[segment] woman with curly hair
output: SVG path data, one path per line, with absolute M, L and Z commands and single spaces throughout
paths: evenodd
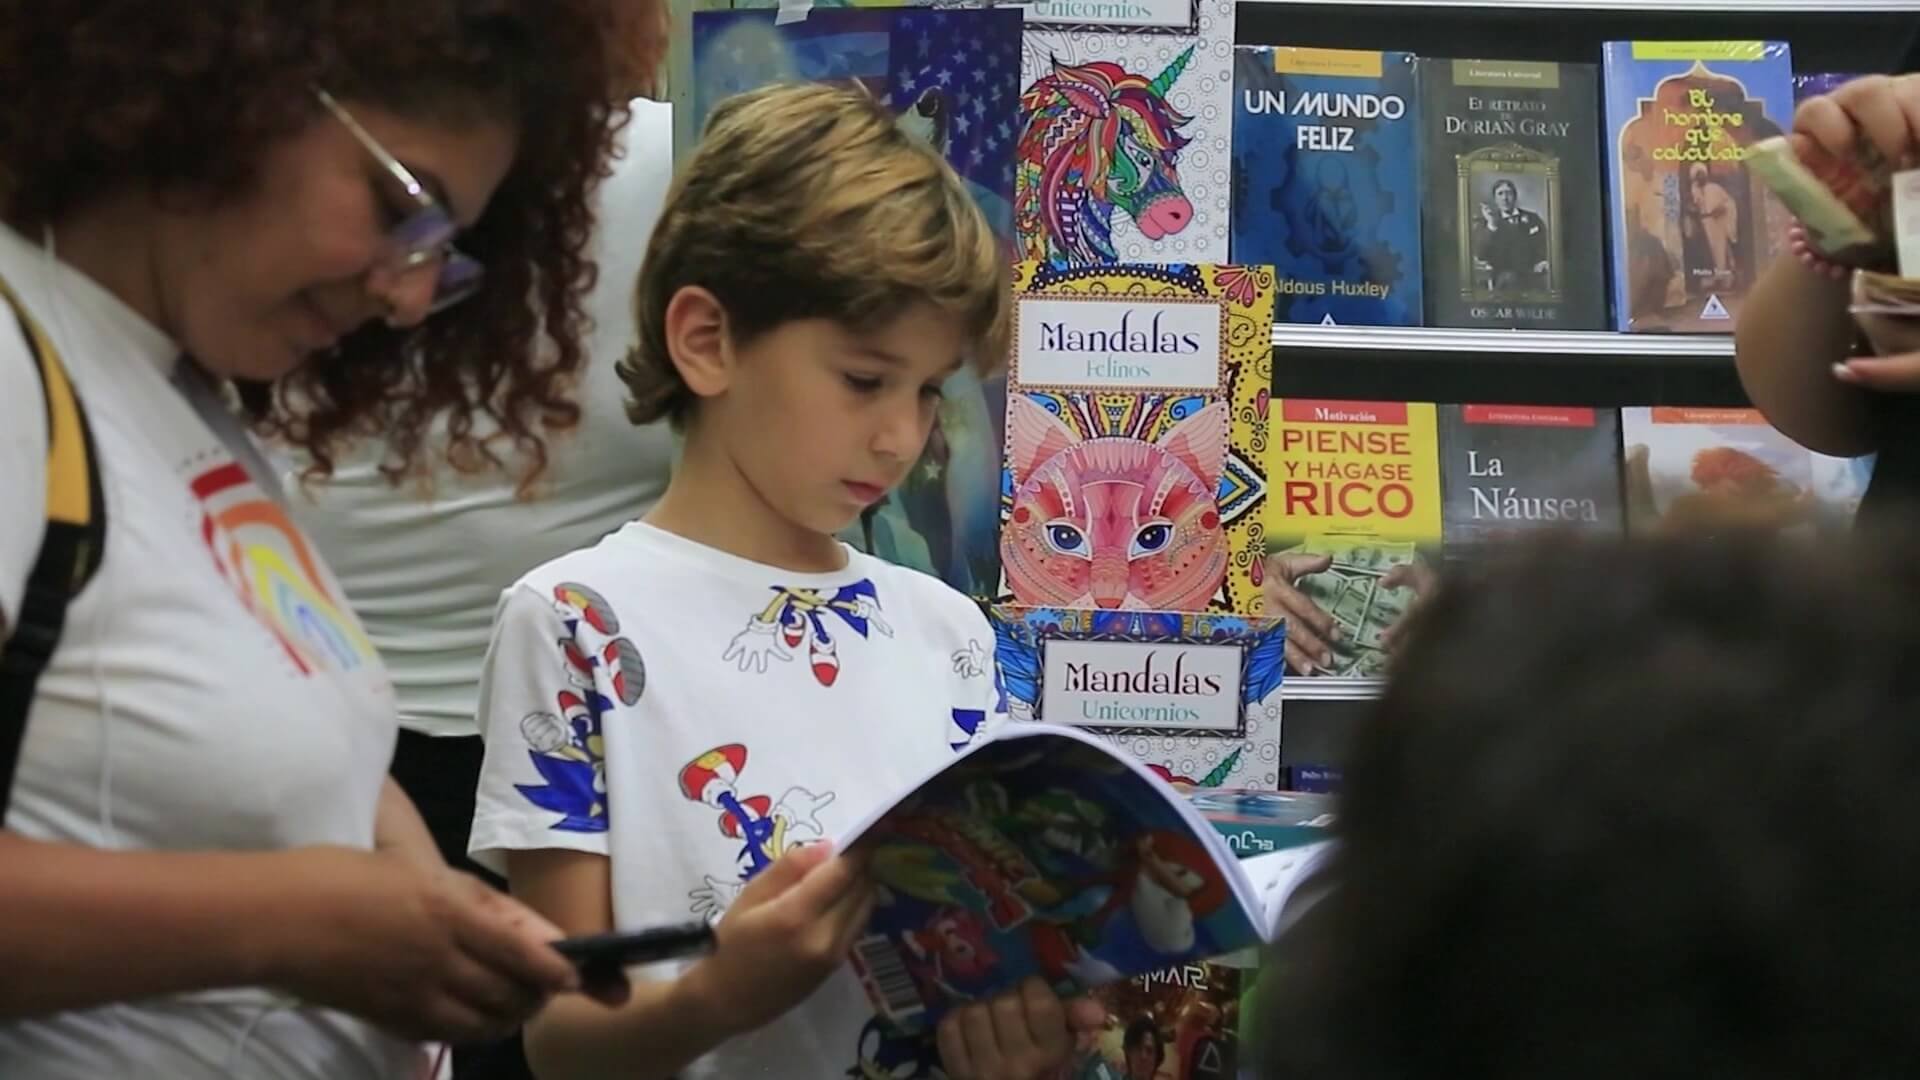
M 379 432 L 399 469 L 423 453 L 429 425 L 444 425 L 446 451 L 485 458 L 507 444 L 539 461 L 542 429 L 574 416 L 566 394 L 581 360 L 592 197 L 617 123 L 608 96 L 606 0 L 228 1 L 153 4 L 138 0 L 0 1 L 0 317 L 0 767 L 0 966 L 0 1074 L 18 1080 L 111 1076 L 402 1077 L 421 1066 L 418 1039 L 473 1040 L 505 1033 L 576 976 L 546 942 L 557 932 L 514 901 L 446 868 L 410 802 L 386 776 L 395 743 L 394 697 L 382 665 L 322 561 L 286 514 L 245 423 L 302 449 L 323 471 L 344 439 Z M 98 568 L 50 625 L 45 559 L 69 521 L 72 451 L 89 440 L 98 482 L 78 488 Z
M 551 421 L 535 455 L 502 445 L 498 461 L 447 453 L 447 417 L 430 427 L 410 468 L 401 466 L 380 434 L 355 439 L 333 452 L 326 475 L 317 475 L 312 458 L 296 450 L 288 463 L 289 512 L 325 558 L 389 671 L 401 730 L 390 773 L 419 811 L 447 863 L 505 889 L 505 882 L 466 857 L 484 749 L 476 720 L 481 671 L 500 594 L 534 566 L 594 542 L 650 509 L 665 487 L 673 455 L 673 437 L 664 423 L 636 427 L 625 415 L 623 389 L 613 369 L 636 337 L 631 299 L 633 282 L 672 175 L 672 107 L 644 96 L 654 88 L 665 39 L 665 0 L 611 0 L 609 94 L 616 133 L 608 174 L 596 190 L 594 237 L 589 249 L 599 272 L 582 305 L 592 324 L 571 393 L 579 412 L 563 432 Z M 452 1052 L 454 1080 L 528 1080 L 518 1036 L 495 1043 L 455 1045 Z M 482 441 L 499 430 L 491 417 L 477 417 L 471 434 Z M 533 347 L 552 351 L 543 337 Z

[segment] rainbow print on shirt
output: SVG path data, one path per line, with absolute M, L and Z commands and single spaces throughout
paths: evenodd
M 220 575 L 232 585 L 237 596 L 266 630 L 274 636 L 302 676 L 321 670 L 344 672 L 357 670 L 376 662 L 377 652 L 342 599 L 334 593 L 311 546 L 278 504 L 262 493 L 239 463 L 228 459 L 194 476 L 189 485 L 202 507 L 200 532 Z

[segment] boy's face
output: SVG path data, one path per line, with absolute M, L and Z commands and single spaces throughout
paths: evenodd
M 840 531 L 905 478 L 926 443 L 938 405 L 940 387 L 962 362 L 966 340 L 957 321 L 923 303 L 875 331 L 858 335 L 827 319 L 784 323 L 737 349 L 734 378 L 722 397 L 703 404 L 724 429 L 734 460 L 762 500 L 794 525 L 823 535 Z

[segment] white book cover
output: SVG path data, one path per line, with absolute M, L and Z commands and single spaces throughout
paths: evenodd
M 1073 264 L 1227 262 L 1229 239 L 1234 0 L 1199 0 L 1186 9 L 1196 28 L 1194 32 L 1168 32 L 1168 26 L 1049 22 L 1046 13 L 1029 10 L 1024 31 L 1020 139 L 1016 153 L 1015 216 L 1024 258 Z M 1093 9 L 1101 5 L 1052 5 Z

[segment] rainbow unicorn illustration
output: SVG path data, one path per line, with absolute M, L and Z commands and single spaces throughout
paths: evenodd
M 1023 92 L 1021 106 L 1026 122 L 1016 150 L 1015 223 L 1027 259 L 1105 266 L 1119 261 L 1112 238 L 1113 210 L 1124 211 L 1149 241 L 1182 231 L 1193 220 L 1193 206 L 1181 188 L 1175 161 L 1190 139 L 1178 130 L 1192 120 L 1171 107 L 1166 96 L 1187 66 L 1194 50 L 1191 45 L 1151 80 L 1106 60 L 1074 66 L 1052 60 L 1053 73 L 1039 78 Z

